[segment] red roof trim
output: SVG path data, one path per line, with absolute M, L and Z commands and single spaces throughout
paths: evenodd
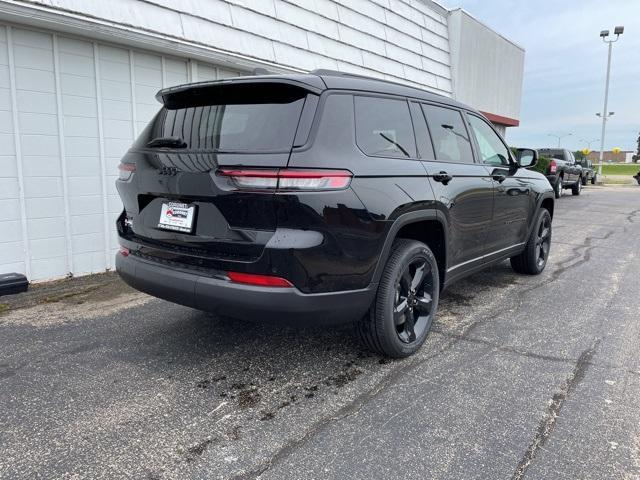
M 481 111 L 484 116 L 492 122 L 507 126 L 519 126 L 519 120 L 508 117 L 498 115 L 487 112 Z

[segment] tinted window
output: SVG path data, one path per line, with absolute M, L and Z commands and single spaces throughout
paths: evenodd
M 453 162 L 473 163 L 473 156 L 470 141 L 460 112 L 452 109 L 424 104 L 422 106 L 430 131 L 435 152 L 436 159 L 440 161 Z
M 166 104 L 152 122 L 149 133 L 140 139 L 145 143 L 155 138 L 168 137 L 179 137 L 187 144 L 187 149 L 223 152 L 276 152 L 287 151 L 291 149 L 305 98 L 307 92 L 297 89 L 267 87 L 260 89 L 252 85 L 252 91 L 248 90 L 246 85 L 218 87 L 210 89 L 196 89 L 167 100 Z M 142 148 L 146 145 L 135 145 Z
M 478 117 L 469 114 L 470 123 L 479 148 L 480 158 L 482 163 L 495 166 L 509 165 L 509 153 L 507 148 L 492 128 L 484 121 Z
M 366 155 L 394 157 L 416 157 L 416 150 L 412 124 L 407 101 L 382 98 L 355 96 L 356 141 L 358 146 Z
M 561 160 L 566 160 L 565 154 L 564 150 L 552 149 L 540 149 L 539 152 L 542 155 Z

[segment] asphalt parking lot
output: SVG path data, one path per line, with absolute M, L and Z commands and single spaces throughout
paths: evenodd
M 418 355 L 403 361 L 386 361 L 361 349 L 347 328 L 303 330 L 222 319 L 135 293 L 109 274 L 35 288 L 27 295 L 0 298 L 0 403 L 0 479 L 144 478 L 153 479 L 214 478 L 314 479 L 428 478 L 455 479 L 640 478 L 640 188 L 588 187 L 580 197 L 566 196 L 557 202 L 550 264 L 540 277 L 519 276 L 505 263 L 462 281 L 443 294 L 439 315 L 429 338 Z

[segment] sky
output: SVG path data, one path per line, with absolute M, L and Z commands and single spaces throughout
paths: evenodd
M 601 120 L 594 114 L 603 110 L 607 57 L 607 46 L 599 37 L 600 30 L 609 29 L 612 34 L 614 26 L 623 25 L 626 31 L 613 46 L 608 110 L 616 113 L 607 122 L 605 138 L 605 151 L 615 147 L 635 151 L 640 130 L 640 0 L 436 0 L 447 8 L 461 7 L 485 24 L 526 49 L 523 92 L 519 127 L 507 129 L 507 140 L 511 145 L 536 148 L 557 146 L 558 139 L 548 135 L 573 134 L 562 139 L 562 146 L 575 150 L 585 148 L 589 140 L 598 140 L 591 143 L 591 150 L 600 150 Z

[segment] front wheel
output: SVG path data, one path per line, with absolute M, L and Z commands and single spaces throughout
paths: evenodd
M 581 180 L 582 186 L 586 186 L 588 182 L 588 179 L 585 175 L 585 177 L 581 177 Z
M 591 185 L 595 185 L 596 181 L 596 179 L 595 175 L 593 176 L 592 176 L 590 181 Z
M 370 311 L 356 325 L 356 332 L 365 345 L 371 350 L 391 358 L 404 358 L 416 352 L 424 342 L 428 334 L 436 314 L 439 297 L 439 276 L 438 267 L 435 257 L 427 245 L 414 240 L 397 239 L 394 244 L 380 281 L 377 293 Z
M 582 182 L 582 178 L 581 176 L 572 187 L 572 194 L 575 195 L 580 195 L 583 183 Z
M 520 254 L 510 258 L 512 268 L 519 273 L 534 275 L 540 274 L 545 268 L 548 258 L 551 244 L 552 226 L 551 216 L 548 210 L 543 208 L 539 212 L 536 222 L 525 247 L 524 251 Z

